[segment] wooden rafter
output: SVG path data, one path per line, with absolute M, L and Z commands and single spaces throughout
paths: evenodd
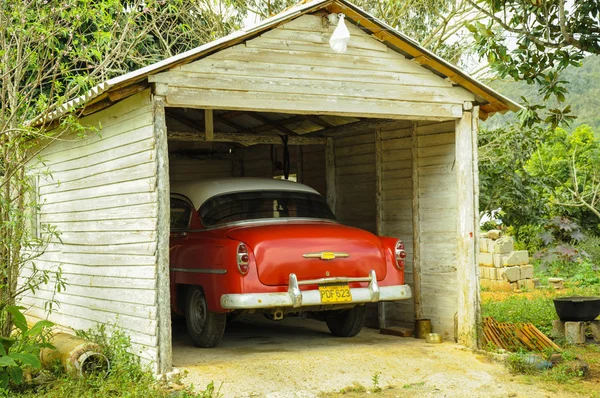
M 264 144 L 271 145 L 278 145 L 282 144 L 281 138 L 276 135 L 265 135 L 238 133 L 230 133 L 214 132 L 212 141 L 217 142 L 227 142 L 238 143 L 245 146 Z M 169 140 L 177 141 L 198 142 L 207 142 L 206 136 L 206 132 L 168 132 L 168 136 Z M 289 136 L 288 141 L 288 145 L 325 145 L 326 139 L 322 137 Z

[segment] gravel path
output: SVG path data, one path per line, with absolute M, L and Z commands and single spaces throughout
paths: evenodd
M 267 397 L 272 398 L 338 396 L 334 392 L 352 386 L 350 396 L 364 396 L 375 386 L 372 378 L 376 377 L 378 386 L 384 389 L 381 393 L 370 395 L 392 397 L 557 397 L 556 392 L 550 393 L 534 386 L 517 383 L 503 366 L 451 342 L 434 345 L 427 344 L 422 340 L 381 335 L 375 330 L 365 328 L 356 338 L 337 338 L 330 335 L 324 323 L 305 319 L 291 318 L 278 322 L 268 321 L 261 315 L 251 315 L 229 325 L 221 345 L 213 349 L 200 349 L 193 347 L 181 322 L 174 325 L 173 363 L 175 367 L 188 372 L 187 382 L 202 388 L 212 381 L 219 386 L 224 397 Z

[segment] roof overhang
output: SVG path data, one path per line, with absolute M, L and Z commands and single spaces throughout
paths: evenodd
M 148 77 L 176 66 L 189 63 L 252 38 L 302 15 L 325 9 L 332 13 L 344 13 L 348 19 L 385 44 L 440 76 L 446 78 L 470 91 L 483 101 L 480 104 L 480 117 L 485 118 L 494 112 L 519 111 L 522 106 L 475 79 L 465 72 L 426 49 L 410 38 L 369 14 L 346 0 L 309 0 L 276 15 L 266 19 L 255 25 L 235 32 L 222 38 L 150 65 L 106 81 L 96 86 L 83 95 L 63 104 L 60 108 L 49 114 L 43 120 L 37 119 L 31 123 L 37 125 L 48 123 L 76 109 L 84 108 L 83 115 L 90 114 L 130 95 L 134 94 L 148 86 Z

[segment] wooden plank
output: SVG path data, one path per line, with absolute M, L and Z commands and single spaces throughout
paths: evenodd
M 111 220 L 72 221 L 62 222 L 55 222 L 51 225 L 55 226 L 59 233 L 66 232 L 93 232 L 128 231 L 151 231 L 156 230 L 157 218 L 142 217 L 138 218 Z
M 271 111 L 275 109 L 282 113 L 326 115 L 417 120 L 442 120 L 455 119 L 462 115 L 462 104 L 430 103 L 422 103 L 403 100 L 388 100 L 372 99 L 368 101 L 358 98 L 337 96 L 331 94 L 319 96 L 308 94 L 249 92 L 230 90 L 214 90 L 194 88 L 170 87 L 167 97 L 167 105 L 174 107 L 205 108 L 209 106 L 241 111 Z
M 40 199 L 42 203 L 50 203 L 54 204 L 78 200 L 107 197 L 115 195 L 121 195 L 131 193 L 136 193 L 153 192 L 156 182 L 156 177 L 146 177 L 138 179 L 100 186 L 101 187 L 82 188 L 77 190 L 64 192 L 40 194 Z
M 335 139 L 331 137 L 326 138 L 325 159 L 325 169 L 326 191 L 326 196 L 327 202 L 330 208 L 334 214 L 337 214 L 336 203 L 336 193 L 337 189 L 336 172 Z
M 40 219 L 41 223 L 49 223 L 49 224 L 65 222 L 79 222 L 90 221 L 109 220 L 134 219 L 140 219 L 147 218 L 154 219 L 158 216 L 155 203 L 147 203 L 145 204 L 135 205 L 99 210 L 94 210 L 75 212 L 70 212 L 52 213 L 49 214 L 44 212 L 40 213 Z
M 282 145 L 281 137 L 274 135 L 261 135 L 237 133 L 229 133 L 213 132 L 213 141 L 220 142 L 236 142 L 247 146 L 254 145 Z M 175 141 L 198 142 L 206 142 L 206 134 L 185 132 L 169 131 L 167 134 L 169 140 Z M 288 136 L 288 145 L 314 145 L 325 144 L 325 139 L 320 137 Z
M 205 141 L 209 142 L 214 140 L 214 131 L 213 110 L 211 109 L 205 109 L 204 113 L 205 123 Z
M 453 84 L 432 74 L 421 74 L 417 75 L 407 72 L 352 69 L 343 69 L 335 67 L 321 66 L 317 67 L 309 65 L 296 64 L 291 69 L 289 65 L 273 62 L 276 58 L 260 62 L 256 61 L 234 60 L 225 59 L 221 60 L 214 60 L 207 58 L 172 70 L 167 73 L 197 73 L 217 75 L 251 76 L 262 77 L 283 76 L 298 79 L 309 79 L 313 81 L 332 81 L 351 82 L 368 84 L 373 83 L 386 83 L 390 84 L 427 86 L 452 88 Z M 150 82 L 159 78 L 154 76 L 149 77 Z
M 391 335 L 402 337 L 412 337 L 414 332 L 412 329 L 405 328 L 401 327 L 388 327 L 384 328 L 380 328 L 380 334 Z
M 71 264 L 60 261 L 52 261 L 46 260 L 42 257 L 33 261 L 38 268 L 43 269 L 50 269 L 55 270 L 59 265 L 66 272 L 73 274 L 90 275 L 113 277 L 120 277 L 130 279 L 150 279 L 154 280 L 156 277 L 156 273 L 155 266 L 120 265 L 116 266 L 100 265 L 95 266 L 75 264 Z
M 463 101 L 473 101 L 472 95 L 461 95 L 452 88 L 408 85 L 393 85 L 381 83 L 360 84 L 353 82 L 326 80 L 313 81 L 306 79 L 294 79 L 286 77 L 264 77 L 224 75 L 218 75 L 191 73 L 181 74 L 173 72 L 160 75 L 155 78 L 158 82 L 168 83 L 170 87 L 187 88 L 194 88 L 208 90 L 224 90 L 257 93 L 290 94 L 310 94 L 315 96 L 344 97 L 366 99 L 378 99 L 393 100 L 408 99 L 412 102 L 416 102 L 452 104 L 460 104 L 462 109 Z
M 124 232 L 120 231 L 114 232 L 103 232 L 64 232 L 60 234 L 60 240 L 52 239 L 52 242 L 62 242 L 67 244 L 94 245 L 98 245 L 136 243 L 142 243 L 154 241 L 156 238 L 156 231 L 128 231 Z
M 68 201 L 57 203 L 41 202 L 41 214 L 56 214 L 70 212 L 97 210 L 107 209 L 126 208 L 130 206 L 142 204 L 154 203 L 156 199 L 156 193 L 152 191 L 140 193 L 128 193 L 104 197 L 100 201 L 98 198 L 82 199 L 75 199 Z

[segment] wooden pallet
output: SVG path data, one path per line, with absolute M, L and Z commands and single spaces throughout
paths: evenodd
M 531 323 L 520 323 L 514 324 L 497 322 L 493 317 L 489 317 L 483 319 L 483 332 L 486 344 L 492 344 L 499 348 L 511 351 L 517 351 L 520 349 L 524 349 L 532 351 L 542 351 L 549 348 L 560 351 L 560 347 L 553 342 Z

